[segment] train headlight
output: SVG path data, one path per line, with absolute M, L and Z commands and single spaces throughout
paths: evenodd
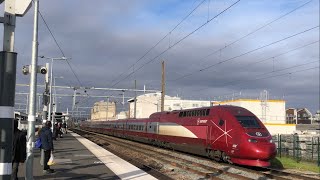
M 255 139 L 248 139 L 248 142 L 255 143 L 259 142 Z
M 268 141 L 271 143 L 273 143 L 273 140 L 271 139 Z

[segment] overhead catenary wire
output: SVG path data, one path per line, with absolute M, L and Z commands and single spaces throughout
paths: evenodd
M 202 2 L 201 2 L 190 12 L 172 29 L 161 39 L 154 45 L 149 49 L 148 49 L 146 53 L 145 53 L 134 63 L 128 68 L 126 69 L 129 70 L 132 68 L 132 74 L 134 74 L 135 70 L 134 68 L 136 64 L 140 61 L 156 47 L 165 39 L 178 27 L 197 9 L 207 0 L 202 0 Z M 128 71 L 124 71 L 116 78 L 112 80 L 110 84 L 111 84 L 119 78 L 120 78 Z M 119 83 L 117 83 L 115 84 L 110 86 L 112 87 L 116 86 Z M 114 94 L 111 94 L 111 96 L 114 96 Z M 195 3 L 197 0 L 194 2 Z M 135 77 L 134 78 L 135 80 Z
M 265 79 L 277 77 L 283 76 L 300 72 L 309 71 L 309 70 L 318 69 L 319 67 L 320 66 L 315 66 L 317 67 L 308 68 L 301 70 L 294 71 L 281 74 L 274 75 L 265 77 L 257 78 L 253 79 L 245 80 L 241 82 L 233 83 L 234 82 L 233 80 L 231 84 L 227 84 L 221 85 L 219 87 L 233 86 L 237 84 L 244 84 L 253 81 Z M 263 74 L 268 74 L 276 72 L 278 72 L 294 68 L 302 66 L 313 63 L 317 62 L 319 61 L 312 61 L 314 62 L 304 63 L 306 64 L 297 65 L 290 67 L 266 73 Z M 211 88 L 201 88 L 203 89 L 198 89 L 193 91 L 197 91 L 197 92 L 209 89 Z M 259 74 L 258 76 L 260 76 Z
M 235 59 L 240 57 L 251 53 L 259 50 L 270 46 L 286 40 L 291 38 L 305 33 L 309 31 L 313 30 L 320 27 L 319 26 L 319 25 L 313 27 L 292 35 L 286 37 L 276 41 L 270 43 L 259 47 L 248 51 L 230 58 L 228 58 L 224 60 L 200 69 L 195 71 L 188 74 L 187 74 L 170 81 L 176 81 L 187 77 L 192 75 L 196 73 L 202 72 L 212 68 L 216 66 Z
M 308 4 L 314 0 L 311 0 L 307 2 L 285 13 L 265 24 L 264 24 L 256 29 L 255 29 L 247 34 L 235 40 L 221 48 L 215 51 L 210 53 L 207 55 L 203 57 L 198 60 L 197 59 L 197 64 L 203 61 L 209 57 L 219 52 L 220 54 L 221 52 L 221 51 L 229 47 L 243 39 L 259 31 L 272 24 L 281 19 L 294 12 Z
M 234 44 L 242 39 L 243 39 L 253 34 L 258 31 L 275 22 L 279 20 L 292 13 L 308 4 L 314 0 L 311 0 L 307 2 L 286 13 L 267 23 L 258 28 L 251 32 L 247 34 L 246 35 L 239 38 L 232 42 L 220 49 L 200 59 L 200 61 L 207 58 L 208 57 Z M 168 50 L 171 48 L 169 46 L 169 48 L 165 50 L 166 51 L 162 53 L 158 56 L 151 60 L 153 60 L 157 58 L 163 54 Z M 132 72 L 125 78 L 123 80 L 127 78 L 133 74 L 135 72 Z M 207 22 L 211 21 L 213 18 L 209 20 L 209 17 Z M 140 69 L 139 67 L 138 71 Z
M 61 53 L 63 57 L 66 57 L 64 52 L 58 42 L 54 35 L 45 19 L 40 11 L 40 10 L 38 11 L 41 18 L 49 32 L 58 48 Z M 73 74 L 76 78 L 80 86 L 83 86 L 78 76 L 75 72 L 71 65 L 70 64 L 67 58 L 66 61 Z
M 130 73 L 126 76 L 112 85 L 112 87 L 116 86 L 118 84 L 122 81 L 126 79 L 136 72 L 137 71 L 138 71 L 161 56 L 169 50 L 177 45 L 190 36 L 209 23 L 228 10 L 239 2 L 241 1 L 239 0 L 238 0 L 232 4 L 216 15 L 210 19 L 208 20 L 197 28 L 182 38 L 172 45 L 170 46 L 159 54 L 145 63 L 143 64 L 137 69 L 133 72 Z
M 264 73 L 257 75 L 255 75 L 255 77 L 260 76 L 262 76 L 274 73 L 283 71 L 299 67 L 304 66 L 318 62 L 319 61 L 313 61 L 305 63 L 292 66 L 277 70 L 275 70 Z M 231 86 L 229 85 L 239 84 L 236 82 L 240 82 L 237 80 L 233 80 L 235 81 L 231 81 L 219 86 L 220 87 Z M 250 81 L 259 79 L 261 78 L 256 78 L 255 79 L 247 80 L 244 81 Z
M 299 49 L 304 48 L 308 46 L 312 45 L 316 43 L 319 43 L 319 40 L 315 41 L 312 41 L 314 42 L 308 43 L 306 44 L 293 49 L 287 51 L 282 53 L 280 53 L 271 57 L 265 58 L 261 60 L 254 62 L 246 64 L 240 67 L 239 69 L 249 67 L 251 67 L 256 64 L 267 61 L 268 60 L 270 60 L 275 58 L 289 53 L 295 51 Z M 203 90 L 205 89 L 200 89 Z
M 273 59 L 280 56 L 284 55 L 297 50 L 301 49 L 314 44 L 319 43 L 319 40 L 315 41 L 314 41 L 310 43 L 300 46 L 290 50 L 286 51 L 282 53 L 280 53 L 271 57 L 267 58 L 251 63 L 249 63 L 239 68 L 245 67 L 248 67 L 253 65 L 261 63 L 271 59 Z
M 126 69 L 128 70 L 132 68 L 136 64 L 140 61 L 156 47 L 166 38 L 178 27 L 197 9 L 207 0 L 204 0 L 201 2 L 190 12 L 171 30 L 161 39 L 154 45 L 149 49 L 148 49 L 146 53 L 145 53 L 133 64 L 128 68 Z M 125 71 L 121 73 L 118 77 L 119 78 L 123 76 L 127 71 Z M 112 80 L 110 84 L 111 84 L 115 81 L 116 81 L 117 77 L 116 79 Z M 113 85 L 112 87 L 114 87 Z
M 315 69 L 319 69 L 319 66 L 314 67 L 301 70 L 299 70 L 291 72 L 281 74 L 265 77 L 259 78 L 251 80 L 247 80 L 250 81 L 259 80 L 271 78 L 283 76 L 296 73 L 301 72 L 302 72 Z

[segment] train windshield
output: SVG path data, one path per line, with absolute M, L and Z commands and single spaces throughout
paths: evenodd
M 261 127 L 257 119 L 253 116 L 236 116 L 236 117 L 238 121 L 242 126 L 242 127 L 247 128 L 261 128 Z

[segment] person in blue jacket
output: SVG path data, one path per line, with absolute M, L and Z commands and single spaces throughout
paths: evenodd
M 51 167 L 47 164 L 50 158 L 51 154 L 51 153 L 54 149 L 53 144 L 52 133 L 50 127 L 51 129 L 52 125 L 51 121 L 47 121 L 45 124 L 45 127 L 42 128 L 40 132 L 41 146 L 41 147 L 44 151 L 43 173 L 47 174 L 52 173 L 55 171 L 52 169 L 49 168 Z

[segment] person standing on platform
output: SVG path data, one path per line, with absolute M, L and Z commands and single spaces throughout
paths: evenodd
M 18 180 L 17 174 L 18 174 L 19 163 L 24 163 L 26 159 L 26 136 L 23 132 L 18 129 L 18 120 L 15 119 L 14 122 L 14 133 L 13 140 L 12 159 L 12 174 L 11 179 L 14 180 Z
M 61 138 L 63 138 L 62 135 L 63 134 L 62 129 L 62 124 L 60 121 L 58 124 L 58 136 Z
M 64 132 L 62 133 L 67 134 L 67 127 L 66 122 L 63 122 L 62 127 Z
M 52 173 L 55 171 L 49 167 L 48 162 L 50 158 L 51 154 L 51 151 L 52 153 L 54 149 L 53 144 L 53 142 L 52 133 L 50 128 L 52 127 L 52 123 L 49 121 L 47 121 L 45 125 L 41 130 L 40 136 L 42 145 L 42 148 L 44 151 L 43 173 L 47 174 Z
M 44 158 L 44 149 L 43 151 L 42 147 L 40 147 L 40 165 L 43 166 Z M 37 135 L 40 139 L 40 135 L 42 128 L 46 126 L 46 125 L 45 121 L 42 125 L 42 127 L 38 129 Z
M 56 125 L 54 124 L 52 125 L 56 128 L 54 128 L 52 134 L 53 132 L 53 137 L 52 135 L 53 140 L 57 140 L 56 137 L 56 131 L 57 133 Z

